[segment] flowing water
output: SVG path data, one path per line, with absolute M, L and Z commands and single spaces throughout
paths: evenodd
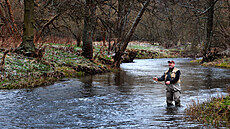
M 174 59 L 177 67 L 181 70 L 182 90 L 182 107 L 177 107 L 167 108 L 165 100 L 165 86 L 152 81 L 152 77 L 160 77 L 168 68 L 167 59 L 148 59 L 144 60 L 135 60 L 134 63 L 125 63 L 121 65 L 122 71 L 115 73 L 109 73 L 72 79 L 68 79 L 65 81 L 56 83 L 50 86 L 31 89 L 15 90 L 0 90 L 0 127 L 3 128 L 125 128 L 123 129 L 132 128 L 191 128 L 203 128 L 204 125 L 198 123 L 185 120 L 185 108 L 194 101 L 204 102 L 212 97 L 216 97 L 226 95 L 226 86 L 230 86 L 230 70 L 210 67 L 204 67 L 194 64 L 189 63 L 190 59 Z

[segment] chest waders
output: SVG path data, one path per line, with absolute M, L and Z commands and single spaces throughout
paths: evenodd
M 180 78 L 176 83 L 172 84 L 166 85 L 167 89 L 166 87 L 166 98 L 167 106 L 169 106 L 173 105 L 172 102 L 175 101 L 175 105 L 178 106 L 180 106 L 180 98 L 181 90 L 180 81 L 181 83 Z M 164 74 L 165 74 L 165 81 L 169 81 L 173 80 L 176 76 L 176 72 L 180 69 L 178 69 L 174 67 L 173 71 L 171 71 L 167 70 Z

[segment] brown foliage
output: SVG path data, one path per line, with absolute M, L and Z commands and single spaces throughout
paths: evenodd
M 206 32 L 206 23 L 208 8 L 207 0 L 191 1 L 171 1 L 164 0 L 160 1 L 151 1 L 151 2 L 142 18 L 141 24 L 137 26 L 134 36 L 131 40 L 140 40 L 145 41 L 158 42 L 168 48 L 174 47 L 176 48 L 185 46 L 190 43 L 192 44 L 192 48 L 190 51 L 194 53 L 194 55 L 201 52 L 206 39 L 205 36 Z M 46 0 L 36 0 L 35 15 L 35 25 L 34 23 L 36 37 L 35 42 L 38 41 L 40 43 L 45 42 L 62 43 L 66 44 L 73 43 L 73 39 L 78 41 L 79 45 L 81 43 L 83 26 L 83 18 L 85 15 L 84 10 L 85 6 L 83 1 L 78 1 L 64 0 L 60 1 Z M 124 2 L 116 0 L 109 0 L 107 1 L 96 1 L 96 12 L 94 16 L 97 20 L 93 30 L 94 31 L 93 40 L 98 39 L 110 41 L 113 38 L 117 38 L 117 43 L 120 43 L 128 32 L 132 24 L 132 20 L 140 9 L 142 4 L 144 1 L 133 0 Z M 7 0 L 2 0 L 0 8 L 0 46 L 4 48 L 12 48 L 17 47 L 21 40 L 23 17 L 23 1 Z M 230 13 L 229 9 L 230 5 L 228 0 L 219 1 L 214 4 L 216 5 L 214 16 L 213 36 L 211 39 L 211 47 L 218 47 L 222 51 L 227 50 L 226 53 L 229 53 L 230 49 L 229 40 L 229 18 Z M 118 47 L 120 45 L 115 44 L 114 47 Z M 60 14 L 63 14 L 57 17 L 55 17 Z M 108 46 L 111 48 L 111 44 Z

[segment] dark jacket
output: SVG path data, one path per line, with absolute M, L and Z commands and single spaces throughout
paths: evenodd
M 175 68 L 169 68 L 168 72 L 169 73 L 165 73 L 168 74 L 167 78 L 165 80 L 165 74 L 164 72 L 164 76 L 163 74 L 159 79 L 158 77 L 158 81 L 166 81 L 164 82 L 169 81 L 170 81 L 170 84 L 174 84 L 177 83 L 178 79 L 179 80 L 181 73 L 179 69 L 176 73 L 176 75 L 174 79 L 172 79 L 170 74 L 173 70 Z

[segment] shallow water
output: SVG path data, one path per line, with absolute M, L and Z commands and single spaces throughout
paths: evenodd
M 145 60 L 135 60 L 134 63 L 126 63 L 121 65 L 122 71 L 117 73 L 109 73 L 72 79 L 68 79 L 67 81 L 56 83 L 50 86 L 31 89 L 15 90 L 0 90 L 0 127 L 3 128 L 126 128 L 199 128 L 203 128 L 203 125 L 195 122 L 187 121 L 183 119 L 185 115 L 184 111 L 188 104 L 192 104 L 192 100 L 203 102 L 207 100 L 211 97 L 226 95 L 226 86 L 230 85 L 230 70 L 210 67 L 204 67 L 194 64 L 189 63 L 190 59 L 174 59 L 177 67 L 181 70 L 182 90 L 182 107 L 178 107 L 167 108 L 165 100 L 165 85 L 157 84 L 152 81 L 152 77 L 156 76 L 159 77 L 168 69 L 167 62 L 170 59 L 147 59 Z

